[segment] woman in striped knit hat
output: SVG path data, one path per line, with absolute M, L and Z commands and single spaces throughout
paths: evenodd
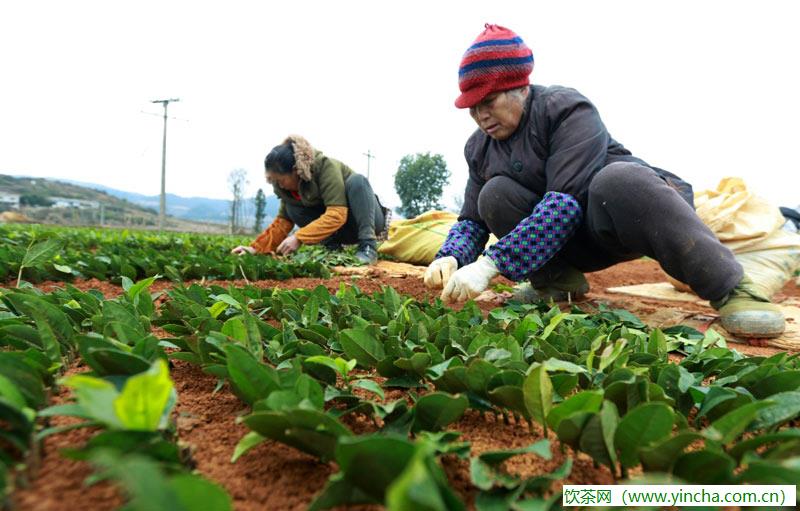
M 723 326 L 734 334 L 757 337 L 777 336 L 784 330 L 784 316 L 746 275 L 730 250 L 723 246 L 694 212 L 691 186 L 676 176 L 635 157 L 609 134 L 593 104 L 576 90 L 567 87 L 529 85 L 534 62 L 531 51 L 517 34 L 499 25 L 488 25 L 464 54 L 459 70 L 460 95 L 454 105 L 468 109 L 478 128 L 466 143 L 465 152 L 469 174 L 461 215 L 423 278 L 430 288 L 442 288 L 443 301 L 465 300 L 482 292 L 494 276 L 501 274 L 512 280 L 529 282 L 517 288 L 516 298 L 528 301 L 543 299 L 561 300 L 586 294 L 589 286 L 583 274 L 646 255 L 658 261 L 667 274 L 685 283 L 720 310 Z M 490 232 L 500 241 L 483 250 Z

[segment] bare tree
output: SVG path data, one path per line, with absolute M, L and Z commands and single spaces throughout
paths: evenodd
M 231 203 L 230 220 L 230 233 L 238 233 L 243 226 L 244 220 L 244 195 L 245 189 L 248 183 L 246 169 L 239 168 L 231 171 L 228 177 L 228 182 L 229 188 L 233 196 Z

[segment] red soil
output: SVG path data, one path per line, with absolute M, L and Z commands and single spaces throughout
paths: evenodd
M 204 476 L 224 486 L 231 496 L 236 510 L 287 509 L 305 509 L 336 469 L 334 464 L 322 464 L 312 457 L 278 443 L 268 441 L 253 449 L 232 465 L 230 459 L 236 444 L 248 429 L 236 422 L 236 417 L 247 412 L 247 407 L 224 387 L 215 394 L 216 379 L 201 372 L 196 366 L 177 361 L 171 371 L 179 396 L 175 414 L 181 443 L 190 447 L 197 471 Z M 65 507 L 98 511 L 117 508 L 121 502 L 120 493 L 107 483 L 85 488 L 82 483 L 92 470 L 86 464 L 62 459 L 58 453 L 59 448 L 82 445 L 93 432 L 86 430 L 78 430 L 49 437 L 42 446 L 40 465 L 29 469 L 29 485 L 12 493 L 12 508 L 41 511 L 61 510 Z M 665 278 L 654 261 L 638 260 L 588 275 L 592 290 L 580 305 L 591 309 L 600 302 L 627 309 L 643 317 L 668 309 L 677 309 L 688 315 L 714 315 L 714 311 L 706 306 L 688 302 L 662 302 L 608 293 L 606 287 L 661 281 Z M 501 419 L 469 410 L 451 429 L 462 432 L 462 440 L 470 442 L 472 453 L 526 446 L 542 438 L 544 433 L 536 426 L 531 430 L 527 424 L 506 423 Z M 434 296 L 417 278 L 371 278 L 335 277 L 328 280 L 302 278 L 285 281 L 261 281 L 252 283 L 260 287 L 313 288 L 321 284 L 332 290 L 338 289 L 340 282 L 354 283 L 364 292 L 374 292 L 382 285 L 391 285 L 399 291 L 421 299 Z M 573 484 L 610 484 L 614 480 L 606 467 L 595 468 L 587 456 L 573 453 L 567 448 L 566 453 L 574 458 L 573 470 L 566 482 Z M 529 476 L 556 469 L 566 458 L 554 442 L 552 460 L 544 461 L 532 455 L 520 456 L 507 462 L 506 468 L 511 472 Z M 469 481 L 469 465 L 449 454 L 442 463 L 453 487 L 471 507 L 476 494 Z M 73 283 L 79 289 L 99 289 L 107 298 L 121 294 L 121 287 L 91 279 Z M 793 281 L 784 287 L 777 300 L 800 296 L 800 291 Z M 372 425 L 357 417 L 344 421 L 354 430 L 369 431 Z M 776 349 L 735 345 L 741 351 L 754 354 L 775 353 Z M 153 285 L 153 291 L 163 291 L 170 287 L 172 283 L 161 281 Z M 62 403 L 69 395 L 62 389 L 52 402 Z M 44 283 L 39 287 L 47 291 L 61 283 Z M 53 419 L 54 424 L 68 423 L 67 419 Z M 497 304 L 485 303 L 480 306 L 486 310 Z M 245 281 L 235 281 L 234 285 L 244 285 Z

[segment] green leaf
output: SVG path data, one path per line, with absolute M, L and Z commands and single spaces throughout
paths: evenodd
M 341 330 L 339 339 L 343 349 L 348 358 L 357 360 L 359 365 L 365 368 L 372 368 L 377 366 L 378 362 L 386 356 L 382 344 L 377 341 L 374 337 L 364 330 L 352 329 Z
M 132 375 L 140 373 L 150 368 L 151 362 L 139 356 L 121 351 L 117 349 L 111 349 L 95 348 L 89 350 L 89 355 L 93 363 L 90 364 L 100 376 L 113 375 Z
M 218 318 L 221 313 L 228 309 L 230 306 L 229 304 L 223 301 L 217 301 L 211 306 L 206 308 L 214 319 Z
M 568 445 L 577 450 L 579 446 L 579 442 L 581 434 L 586 424 L 594 414 L 593 413 L 580 411 L 572 414 L 560 420 L 558 424 L 557 435 L 560 441 Z
M 385 397 L 383 390 L 378 383 L 372 380 L 366 379 L 360 379 L 353 382 L 353 386 L 365 389 L 377 395 L 382 399 L 386 398 Z
M 325 462 L 333 458 L 337 442 L 340 437 L 352 435 L 350 431 L 336 419 L 321 411 L 304 409 L 295 409 L 283 411 L 259 411 L 246 416 L 242 420 L 249 428 L 263 436 L 283 443 L 318 457 Z
M 60 249 L 61 245 L 59 241 L 55 239 L 48 239 L 48 240 L 34 244 L 27 249 L 22 261 L 21 266 L 30 268 L 39 266 L 44 263 L 49 261 Z
M 469 405 L 469 401 L 465 395 L 460 394 L 456 395 L 452 395 L 442 392 L 433 392 L 422 397 L 418 400 L 414 408 L 414 424 L 412 429 L 415 433 L 422 430 L 429 431 L 438 431 L 449 424 L 458 420 L 463 414 Z
M 333 358 L 323 355 L 317 355 L 306 358 L 303 362 L 305 364 L 309 363 L 312 364 L 319 364 L 330 368 L 343 377 L 346 377 L 348 372 L 346 363 L 342 364 L 336 362 Z M 344 362 L 342 358 L 338 359 Z
M 62 381 L 63 385 L 73 388 L 79 405 L 84 410 L 86 415 L 105 424 L 110 427 L 124 427 L 114 410 L 114 403 L 119 394 L 113 384 L 100 378 L 80 374 L 76 374 L 68 377 Z
M 488 394 L 488 399 L 497 406 L 517 412 L 521 414 L 527 419 L 529 416 L 525 405 L 523 392 L 521 386 L 507 385 L 503 385 L 492 389 Z
M 727 401 L 736 399 L 736 398 L 741 395 L 732 389 L 715 386 L 711 386 L 708 390 L 704 397 L 701 405 L 695 419 L 695 423 L 696 425 L 700 424 L 700 419 L 708 414 L 716 407 Z
M 620 337 L 612 346 L 611 344 L 606 347 L 600 355 L 600 361 L 598 369 L 601 373 L 603 371 L 619 358 L 627 344 L 627 340 Z
M 109 477 L 120 482 L 130 496 L 130 500 L 125 507 L 131 511 L 164 510 L 186 511 L 203 509 L 218 511 L 231 511 L 230 497 L 217 485 L 194 475 L 180 474 L 168 478 L 161 470 L 157 464 L 141 456 L 133 455 L 119 456 L 108 450 L 101 450 L 91 455 L 91 462 L 105 469 L 101 472 L 101 477 Z
M 244 345 L 247 345 L 247 332 L 242 317 L 238 316 L 239 317 L 233 317 L 225 321 L 221 329 L 221 333 Z
M 496 451 L 486 452 L 470 459 L 470 478 L 473 484 L 482 490 L 490 490 L 496 487 L 512 490 L 522 491 L 529 484 L 535 484 L 533 480 L 524 481 L 518 476 L 505 473 L 500 466 L 507 459 L 521 454 L 534 453 L 546 460 L 551 459 L 550 444 L 549 440 L 542 440 L 521 449 L 511 449 L 503 451 Z
M 248 451 L 267 440 L 265 437 L 254 431 L 249 431 L 237 444 L 231 459 L 231 463 L 235 462 Z
M 603 464 L 609 467 L 612 473 L 616 472 L 617 457 L 614 442 L 614 435 L 619 422 L 618 412 L 615 405 L 609 401 L 604 401 L 600 412 L 592 416 L 583 428 L 579 442 L 580 449 L 590 455 L 596 463 Z
M 793 370 L 791 371 L 784 371 L 768 376 L 752 385 L 749 389 L 756 398 L 764 399 L 776 393 L 794 391 L 800 390 L 800 370 Z
M 128 296 L 131 300 L 135 300 L 141 292 L 145 291 L 151 287 L 155 280 L 161 277 L 160 275 L 156 275 L 139 281 L 126 290 Z
M 175 400 L 175 393 L 173 383 L 169 376 L 167 363 L 162 359 L 157 359 L 147 372 L 132 376 L 127 379 L 119 396 L 114 400 L 113 409 L 125 429 L 153 431 L 164 427 L 166 423 Z
M 567 313 L 561 313 L 554 316 L 549 322 L 547 326 L 544 330 L 540 337 L 546 340 L 555 329 L 568 315 Z
M 319 511 L 349 504 L 379 504 L 380 502 L 370 497 L 361 490 L 343 478 L 343 474 L 340 472 L 332 475 L 322 491 L 308 507 L 308 511 Z
M 527 375 L 523 384 L 523 395 L 526 409 L 529 415 L 535 420 L 544 426 L 545 432 L 547 431 L 547 426 L 546 419 L 549 414 L 552 407 L 552 399 L 553 389 L 551 381 L 544 366 L 540 364 L 535 364 L 530 370 Z
M 230 344 L 225 346 L 226 362 L 228 373 L 238 395 L 246 402 L 251 405 L 257 401 L 266 398 L 274 391 L 280 389 L 280 384 L 278 376 L 273 368 L 259 362 L 255 359 L 253 355 L 242 347 L 237 345 Z
M 21 410 L 27 406 L 25 399 L 15 384 L 15 383 L 5 376 L 0 373 L 0 396 L 6 400 L 15 407 Z
M 343 437 L 336 449 L 336 459 L 345 480 L 377 502 L 383 502 L 387 488 L 403 471 L 415 453 L 415 447 L 413 443 L 404 438 L 392 436 L 372 435 Z
M 0 375 L 4 376 L 14 384 L 25 399 L 28 405 L 35 408 L 43 406 L 46 400 L 43 380 L 41 375 L 27 363 L 21 353 L 4 352 L 0 352 Z
M 563 371 L 572 374 L 587 374 L 590 372 L 584 367 L 567 361 L 551 358 L 542 363 L 548 372 Z
M 440 468 L 433 461 L 428 459 L 427 453 L 419 448 L 416 453 L 399 477 L 391 484 L 386 493 L 386 506 L 393 511 L 459 511 L 464 509 L 463 503 L 457 500 L 447 486 L 439 481 L 444 478 Z
M 73 272 L 72 268 L 70 266 L 57 264 L 54 263 L 53 265 L 56 270 L 60 272 L 68 274 L 72 274 Z
M 757 401 L 733 410 L 715 421 L 707 428 L 703 432 L 704 436 L 708 439 L 723 445 L 726 445 L 734 441 L 758 415 L 761 410 L 771 407 L 775 404 L 773 401 Z
M 551 375 L 551 380 L 554 392 L 558 397 L 554 397 L 554 403 L 563 400 L 563 397 L 571 394 L 574 389 L 578 386 L 579 376 L 575 374 L 561 373 Z
M 197 475 L 191 474 L 179 474 L 172 477 L 170 481 L 170 487 L 177 496 L 178 501 L 183 505 L 183 509 L 190 510 L 201 510 L 230 511 L 233 509 L 230 496 L 225 491 L 222 487 Z
M 233 297 L 231 295 L 223 293 L 224 294 L 214 295 L 213 298 L 217 301 L 221 301 L 241 311 L 245 310 L 247 308 Z
M 545 460 L 550 460 L 552 457 L 550 441 L 545 438 L 534 443 L 522 448 L 493 451 L 488 451 L 481 453 L 478 457 L 481 461 L 489 465 L 497 465 L 514 456 L 531 453 L 535 454 Z
M 500 371 L 497 367 L 486 361 L 481 359 L 475 359 L 469 366 L 466 371 L 466 382 L 468 389 L 478 395 L 486 395 L 488 384 L 492 377 Z M 449 373 L 450 371 L 445 372 Z
M 800 429 L 793 428 L 791 429 L 786 429 L 773 433 L 763 434 L 747 440 L 739 442 L 731 447 L 729 454 L 739 461 L 747 452 L 754 451 L 763 445 L 771 443 L 779 443 L 783 441 L 792 441 L 800 439 Z
M 639 450 L 639 456 L 645 471 L 660 472 L 670 472 L 675 461 L 683 452 L 687 446 L 696 441 L 703 438 L 702 434 L 692 431 L 683 431 L 672 437 L 666 439 L 650 447 L 644 447 Z
M 728 455 L 719 451 L 702 450 L 686 453 L 679 456 L 674 465 L 673 474 L 687 482 L 698 484 L 729 484 L 733 477 L 733 471 L 737 463 Z
M 431 362 L 431 356 L 427 353 L 418 352 L 413 354 L 410 358 L 399 358 L 394 361 L 395 366 L 419 376 L 423 377 Z
M 800 392 L 795 391 L 772 394 L 768 399 L 775 404 L 759 411 L 756 417 L 756 421 L 753 425 L 753 429 L 769 429 L 800 416 Z
M 633 467 L 639 463 L 638 450 L 662 439 L 670 434 L 674 420 L 674 412 L 669 406 L 661 402 L 643 403 L 631 410 L 620 421 L 614 436 L 614 443 L 620 455 L 620 460 L 624 467 L 629 468 Z
M 599 390 L 587 390 L 578 393 L 572 396 L 555 406 L 547 416 L 547 423 L 554 431 L 558 431 L 559 423 L 565 418 L 579 411 L 593 413 L 599 412 L 603 401 L 603 392 Z
M 667 346 L 666 337 L 664 333 L 659 329 L 654 329 L 651 333 L 648 339 L 647 346 L 647 353 L 655 355 L 665 355 L 667 352 Z
M 794 460 L 787 460 L 779 464 L 772 461 L 754 461 L 750 463 L 746 470 L 739 474 L 736 482 L 744 482 L 752 484 L 786 484 L 796 486 L 799 479 L 800 481 L 800 467 L 794 457 Z

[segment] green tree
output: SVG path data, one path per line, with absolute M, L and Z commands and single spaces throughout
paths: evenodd
M 255 220 L 254 231 L 259 234 L 263 228 L 263 222 L 266 215 L 265 208 L 266 210 L 266 198 L 263 191 L 260 187 L 256 194 L 254 202 L 255 202 Z
M 37 194 L 24 194 L 20 196 L 20 205 L 25 206 L 30 206 L 49 207 L 53 205 L 53 202 L 48 198 L 44 196 Z
M 407 155 L 402 158 L 395 177 L 395 188 L 402 204 L 396 211 L 408 218 L 416 216 L 427 210 L 441 208 L 439 201 L 442 195 L 443 187 L 448 181 L 450 174 L 442 155 L 438 154 L 432 155 L 428 152 L 424 154 Z

